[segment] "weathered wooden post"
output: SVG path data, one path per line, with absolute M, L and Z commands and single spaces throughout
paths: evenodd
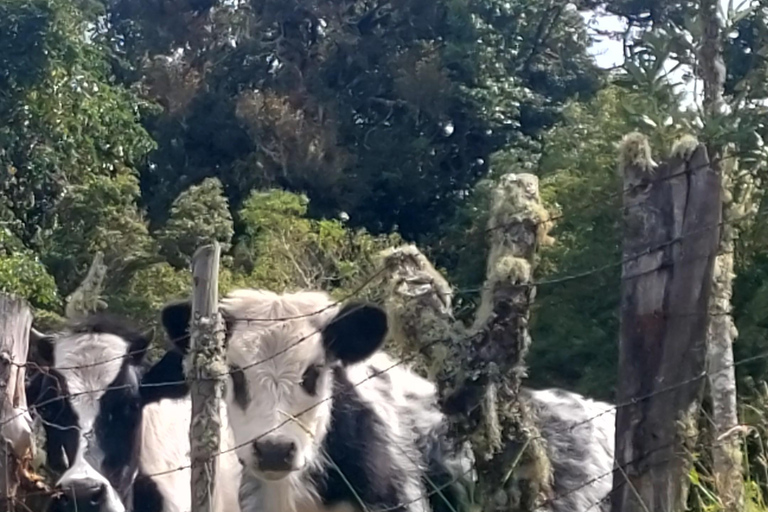
M 706 149 L 690 137 L 678 142 L 670 160 L 657 166 L 650 159 L 651 151 L 647 139 L 638 133 L 627 135 L 622 143 L 620 159 L 624 177 L 624 232 L 618 400 L 622 404 L 637 401 L 617 410 L 615 462 L 614 489 L 611 498 L 613 512 L 674 512 L 685 509 L 687 493 L 687 473 L 690 468 L 686 447 L 691 447 L 695 441 L 695 424 L 701 398 L 706 367 L 708 311 L 712 275 L 720 224 L 720 178 L 710 167 Z
M 17 496 L 22 468 L 31 458 L 34 452 L 31 418 L 27 412 L 27 405 L 25 389 L 25 367 L 29 346 L 29 337 L 32 320 L 32 313 L 25 301 L 0 292 L 0 397 L 2 401 L 0 408 L 0 421 L 2 425 L 0 429 L 0 493 L 0 510 L 16 510 Z
M 213 512 L 216 493 L 214 488 L 221 434 L 220 406 L 223 389 L 223 377 L 226 373 L 223 350 L 223 334 L 218 308 L 218 279 L 220 252 L 219 243 L 199 248 L 194 255 L 192 263 L 193 287 L 192 313 L 190 326 L 191 342 L 186 371 L 191 390 L 192 420 L 190 427 L 190 437 L 192 512 Z
M 720 235 L 720 243 L 713 276 L 708 344 L 709 384 L 705 404 L 711 407 L 711 422 L 708 426 L 714 440 L 711 448 L 713 477 L 717 494 L 723 505 L 724 512 L 741 512 L 745 505 L 745 495 L 741 439 L 734 428 L 738 423 L 736 382 L 733 349 L 738 333 L 731 313 L 734 273 L 734 254 L 739 234 L 744 225 L 744 218 L 752 209 L 755 214 L 760 202 L 754 197 L 759 190 L 755 186 L 753 173 L 739 172 L 736 147 L 732 145 L 725 146 L 714 137 L 708 141 L 708 152 L 713 161 L 713 169 L 720 171 L 723 192 L 722 203 L 712 204 L 713 208 L 722 208 L 723 223 Z M 703 84 L 703 109 L 705 126 L 720 123 L 726 111 L 724 92 L 727 73 L 723 53 L 723 20 L 719 19 L 717 0 L 701 0 L 699 4 L 699 22 L 701 26 L 701 38 L 698 55 L 698 71 Z
M 466 330 L 452 320 L 451 289 L 447 282 L 415 247 L 409 246 L 385 252 L 390 290 L 386 300 L 396 347 L 401 352 L 421 356 L 422 363 L 438 384 L 444 409 L 452 422 L 453 435 L 460 441 L 469 440 L 474 451 L 483 511 L 534 510 L 540 500 L 551 496 L 551 470 L 539 434 L 518 392 L 524 373 L 524 358 L 529 346 L 528 320 L 534 295 L 533 276 L 536 254 L 539 244 L 548 242 L 549 215 L 541 204 L 537 177 L 527 174 L 507 174 L 501 178 L 493 193 L 487 234 L 490 248 L 482 299 L 471 328 Z M 514 469 L 519 469 L 520 478 L 509 478 Z

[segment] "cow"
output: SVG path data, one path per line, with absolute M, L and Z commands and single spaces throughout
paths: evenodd
M 56 492 L 50 502 L 48 512 L 186 512 L 190 510 L 189 432 L 191 404 L 183 373 L 176 374 L 173 381 L 160 382 L 156 377 L 173 356 L 166 356 L 147 373 L 141 370 L 152 335 L 136 329 L 125 319 L 104 313 L 97 313 L 70 325 L 61 332 L 35 340 L 38 370 L 31 372 L 27 392 L 30 407 L 41 421 L 45 432 L 45 452 L 48 466 L 57 477 Z M 237 512 L 237 484 L 240 468 L 234 453 L 228 452 L 218 458 L 218 479 L 215 510 L 219 512 Z M 225 427 L 221 447 L 223 452 L 233 445 L 230 430 Z M 222 418 L 226 427 L 226 411 L 222 406 Z
M 380 351 L 388 330 L 386 312 L 374 305 L 360 302 L 336 303 L 324 292 L 312 291 L 278 294 L 266 290 L 237 289 L 222 299 L 219 306 L 226 326 L 226 355 L 229 372 L 224 396 L 241 466 L 240 504 L 242 512 L 315 512 L 381 510 L 397 512 L 454 512 L 466 510 L 465 483 L 472 477 L 468 454 L 446 442 L 446 421 L 438 406 L 435 386 Z M 187 352 L 190 301 L 179 301 L 166 305 L 160 317 L 169 338 L 176 340 L 179 355 Z

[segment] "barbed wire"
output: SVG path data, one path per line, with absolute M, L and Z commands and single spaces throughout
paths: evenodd
M 591 417 L 573 424 L 563 429 L 557 429 L 551 434 L 563 434 L 594 421 L 603 415 L 615 412 L 621 408 L 637 404 L 642 401 L 691 383 L 696 380 L 728 370 L 733 367 L 762 358 L 768 358 L 768 352 L 745 358 L 724 367 L 713 373 L 704 372 L 698 376 L 640 397 L 636 397 L 623 403 L 614 405 Z M 214 457 L 220 456 L 251 444 L 276 431 L 288 422 L 292 421 L 324 403 L 340 396 L 349 391 L 345 390 L 338 394 L 335 393 L 296 414 L 264 433 L 248 441 L 216 453 Z M 392 512 L 420 500 L 428 498 L 455 484 L 461 479 L 467 476 L 475 468 L 471 467 L 460 473 L 449 482 L 421 495 L 417 498 L 390 508 L 376 509 L 376 512 Z M 546 500 L 544 504 L 551 503 L 565 498 L 574 493 L 615 473 L 619 468 L 615 468 L 607 472 L 596 476 L 574 488 Z M 353 389 L 374 378 L 418 356 L 414 354 L 397 361 L 382 370 L 377 370 L 362 380 L 352 385 Z M 676 440 L 668 444 L 655 448 L 628 462 L 623 464 L 625 468 L 649 456 L 656 451 L 668 448 L 677 444 L 680 440 Z M 157 477 L 192 468 L 192 463 L 170 469 L 142 476 L 149 478 Z M 539 439 L 545 439 L 542 435 L 529 438 L 528 442 Z M 437 342 L 431 342 L 421 347 L 420 352 Z M 592 506 L 598 505 L 611 496 L 607 496 Z M 341 471 L 335 463 L 335 470 Z
M 536 281 L 525 286 L 539 286 L 584 278 L 613 267 L 619 266 L 662 249 L 692 235 L 721 226 L 725 223 L 738 222 L 749 216 L 758 216 L 757 212 L 738 219 L 731 219 L 683 234 L 654 247 L 624 258 L 621 261 L 582 272 L 558 278 Z M 233 320 L 248 322 L 284 322 L 306 318 L 320 314 L 361 293 L 363 289 L 383 274 L 388 268 L 382 267 L 366 279 L 361 285 L 341 299 L 313 312 L 278 318 L 238 318 Z M 712 374 L 704 372 L 698 376 L 641 397 L 635 397 L 621 404 L 617 404 L 590 418 L 571 425 L 555 433 L 565 433 L 591 422 L 604 415 L 635 404 L 694 382 Z M 257 441 L 282 427 L 282 426 L 326 402 L 339 397 L 335 393 L 290 418 L 287 419 L 272 429 L 246 442 L 216 453 L 215 457 L 231 452 Z M 436 340 L 422 347 L 410 356 L 401 359 L 385 369 L 377 370 L 361 381 L 352 385 L 354 388 L 415 358 L 430 346 L 445 341 Z M 266 359 L 256 361 L 239 370 L 245 369 L 262 364 L 277 357 L 322 331 L 318 329 L 301 338 L 284 349 Z M 142 351 L 135 351 L 130 353 L 103 361 L 68 367 L 51 368 L 57 370 L 77 370 L 91 367 L 130 357 Z M 77 393 L 69 393 L 52 398 L 49 402 L 91 393 L 95 393 L 127 386 L 109 386 L 99 390 L 89 390 Z M 728 370 L 740 364 L 768 357 L 768 352 L 759 355 L 748 357 L 719 369 L 717 373 Z M 145 476 L 154 477 L 191 468 L 192 464 L 190 464 Z M 189 378 L 182 381 L 153 383 L 148 386 L 167 386 L 191 382 Z M 667 176 L 650 184 L 671 179 L 691 172 L 690 168 L 685 171 Z M 455 479 L 439 488 L 435 486 L 435 491 L 428 494 L 427 497 L 455 483 Z M 591 481 L 570 492 L 575 492 L 595 482 Z M 610 473 L 597 477 L 597 481 L 611 474 L 618 469 L 614 469 Z M 509 225 L 499 225 L 491 229 L 509 228 Z M 232 373 L 231 371 L 215 376 L 221 378 Z M 44 406 L 46 402 L 35 404 L 32 408 Z M 557 219 L 549 218 L 541 222 L 551 222 Z M 15 418 L 0 422 L 2 426 Z M 617 195 L 622 195 L 630 191 L 625 189 Z M 34 363 L 20 363 L 16 365 L 26 366 Z M 553 502 L 566 496 L 552 498 Z M 646 188 L 649 183 L 637 184 Z M 171 342 L 179 341 L 188 337 L 185 336 Z M 381 509 L 379 512 L 385 512 L 393 509 Z M 394 508 L 399 508 L 410 504 L 406 503 Z M 648 271 L 653 272 L 665 265 Z M 459 477 L 465 476 L 472 468 Z M 423 499 L 426 497 L 422 496 L 417 499 Z
M 240 318 L 236 321 L 256 322 L 261 321 L 268 322 L 289 321 L 318 315 L 337 306 L 342 302 L 356 295 L 387 269 L 384 267 L 375 272 L 359 286 L 342 299 L 334 302 L 317 311 L 290 316 L 273 318 L 269 317 L 257 318 Z M 735 158 L 734 154 L 726 157 L 718 157 L 704 164 L 659 178 L 642 182 L 607 195 L 604 199 L 617 198 L 632 192 L 638 188 L 643 188 L 674 179 L 711 166 L 715 163 L 726 158 Z M 483 229 L 484 233 L 505 229 L 518 224 L 518 219 Z M 533 223 L 534 227 L 564 218 L 564 214 L 552 216 Z M 478 291 L 478 289 L 468 288 L 461 291 Z M 537 284 L 548 284 L 543 281 Z M 79 366 L 71 369 L 83 368 Z M 183 336 L 178 341 L 187 337 Z
M 608 265 L 597 267 L 587 271 L 552 279 L 535 281 L 524 286 L 539 286 L 549 284 L 560 283 L 570 280 L 581 279 L 616 266 L 622 265 L 645 256 L 696 234 L 719 227 L 726 223 L 740 221 L 747 217 L 764 215 L 768 212 L 754 212 L 735 219 L 722 220 L 716 224 L 697 229 L 676 237 L 672 239 Z M 342 299 L 311 313 L 279 318 L 274 322 L 285 322 L 295 319 L 306 318 L 315 314 L 319 314 L 357 295 L 385 271 L 387 267 L 382 267 Z M 251 368 L 272 360 L 310 338 L 320 333 L 322 329 L 315 329 L 292 344 L 267 358 L 251 363 L 239 370 Z M 188 384 L 189 379 L 176 381 L 170 381 L 158 383 L 143 383 L 141 387 L 158 387 Z M 68 369 L 75 370 L 94 366 L 130 356 L 129 354 L 107 360 L 80 366 L 69 367 Z M 96 389 L 71 394 L 67 397 L 73 397 L 90 394 L 101 393 L 104 389 Z M 35 407 L 41 407 L 60 399 L 60 397 L 56 397 L 35 405 Z M 231 370 L 212 377 L 216 379 L 230 375 L 235 372 Z M 264 318 L 254 319 L 246 317 L 237 319 L 243 321 L 264 321 Z M 2 425 L 15 419 L 24 413 L 19 413 L 18 415 L 0 423 Z M 662 264 L 658 267 L 645 272 L 653 272 L 669 264 Z M 342 318 L 346 314 L 342 313 L 334 321 Z M 28 363 L 18 363 L 24 366 Z M 186 335 L 178 340 L 185 339 Z
M 715 224 L 711 224 L 685 233 L 640 252 L 624 257 L 618 261 L 603 265 L 584 271 L 560 277 L 539 280 L 535 280 L 529 283 L 522 283 L 521 286 L 536 287 L 557 284 L 580 279 L 635 261 L 690 237 L 728 224 L 741 222 L 750 218 L 755 218 L 768 215 L 768 211 L 762 212 L 753 212 L 731 219 L 724 219 Z M 272 318 L 258 317 L 242 317 L 231 319 L 237 322 L 286 322 L 315 316 L 323 313 L 358 295 L 369 285 L 388 270 L 387 266 L 383 265 L 353 290 L 340 299 L 312 312 L 289 316 Z M 131 351 L 126 354 L 98 362 L 75 366 L 56 368 L 58 370 L 75 370 L 99 365 L 130 357 L 143 351 Z M 455 293 L 475 293 L 483 291 L 486 287 L 479 287 L 455 289 Z M 662 263 L 658 267 L 630 276 L 633 278 L 653 272 L 670 265 L 672 263 Z M 188 334 L 170 341 L 173 343 L 186 339 Z M 674 263 L 684 261 L 694 261 L 698 258 L 684 258 Z M 26 366 L 31 363 L 20 363 L 12 362 L 17 366 Z M 296 341 L 297 346 L 306 338 Z
M 703 169 L 710 168 L 712 172 L 719 175 L 721 173 L 714 170 L 711 166 L 718 165 L 728 159 L 735 158 L 739 155 L 728 155 L 714 158 L 708 162 L 697 165 L 690 168 L 686 166 L 682 171 L 669 174 L 660 178 L 656 178 L 652 180 L 645 180 L 627 187 L 623 187 L 617 191 L 605 194 L 602 199 L 604 201 L 614 200 L 633 193 L 638 189 L 642 189 L 672 180 L 692 173 Z M 565 213 L 549 216 L 545 219 L 533 223 L 534 227 L 550 222 L 553 222 L 565 218 Z M 504 223 L 483 229 L 481 233 L 488 233 L 498 229 L 505 229 L 516 221 L 509 223 Z M 577 209 L 575 211 L 585 211 L 590 209 L 594 205 L 594 200 L 591 204 Z M 641 206 L 641 204 L 635 205 L 621 205 L 622 211 L 626 209 Z

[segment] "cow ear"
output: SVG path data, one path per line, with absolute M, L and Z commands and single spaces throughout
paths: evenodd
M 184 372 L 183 355 L 177 351 L 169 351 L 143 375 L 140 387 L 140 393 L 143 405 L 166 399 L 178 399 L 184 397 L 190 390 Z
M 162 325 L 173 345 L 186 355 L 190 345 L 189 327 L 191 318 L 191 300 L 184 300 L 168 304 L 162 309 L 161 316 Z
M 144 332 L 143 332 L 131 342 L 130 353 L 130 359 L 132 364 L 136 365 L 140 365 L 143 361 L 146 355 L 149 346 L 154 338 L 155 332 L 155 328 L 153 327 Z
M 34 345 L 35 357 L 33 358 L 34 362 L 41 366 L 46 366 L 50 367 L 54 366 L 54 352 L 55 340 L 54 336 L 48 335 L 43 335 L 41 336 L 36 336 L 34 340 Z
M 345 365 L 357 363 L 371 356 L 383 345 L 388 329 L 387 317 L 385 311 L 372 304 L 354 302 L 347 304 L 340 309 L 338 313 L 324 328 L 322 332 L 323 344 L 330 358 L 341 362 Z

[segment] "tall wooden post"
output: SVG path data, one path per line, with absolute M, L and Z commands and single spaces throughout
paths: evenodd
M 192 418 L 190 429 L 192 512 L 213 512 L 214 506 L 216 472 L 221 433 L 220 404 L 222 399 L 224 370 L 223 335 L 218 308 L 218 279 L 220 252 L 219 243 L 197 249 L 192 261 L 193 291 L 191 326 L 191 343 L 186 377 L 190 382 L 192 409 Z
M 31 423 L 31 418 L 26 412 L 27 406 L 25 390 L 25 369 L 23 365 L 27 360 L 29 345 L 29 336 L 32 320 L 32 312 L 24 300 L 0 293 L 0 401 L 0 421 L 2 425 L 0 432 L 0 510 L 16 510 L 17 491 L 20 484 L 20 470 L 25 460 L 30 458 L 33 453 L 33 441 Z
M 539 502 L 551 495 L 551 470 L 541 438 L 529 412 L 518 396 L 524 372 L 524 361 L 530 342 L 528 322 L 535 291 L 533 275 L 539 244 L 550 242 L 547 232 L 551 221 L 540 199 L 538 178 L 534 175 L 510 173 L 502 176 L 493 192 L 488 226 L 489 252 L 481 303 L 475 315 L 474 325 L 468 330 L 453 321 L 451 303 L 451 289 L 447 282 L 415 247 L 409 246 L 385 252 L 390 289 L 386 301 L 396 348 L 406 355 L 423 355 L 423 365 L 438 384 L 442 405 L 450 420 L 452 436 L 461 441 L 470 440 L 475 456 L 482 510 L 489 512 L 516 510 L 536 510 Z M 511 479 L 512 471 L 520 477 Z
M 650 161 L 650 146 L 641 134 L 630 134 L 623 141 L 621 158 L 624 176 L 624 233 L 618 399 L 621 404 L 637 401 L 617 410 L 614 489 L 611 499 L 613 512 L 673 512 L 685 509 L 687 472 L 690 468 L 686 447 L 695 441 L 695 422 L 700 402 L 706 366 L 708 311 L 712 275 L 720 224 L 720 179 L 710 168 L 706 148 L 694 142 L 679 147 L 669 161 L 657 166 Z

